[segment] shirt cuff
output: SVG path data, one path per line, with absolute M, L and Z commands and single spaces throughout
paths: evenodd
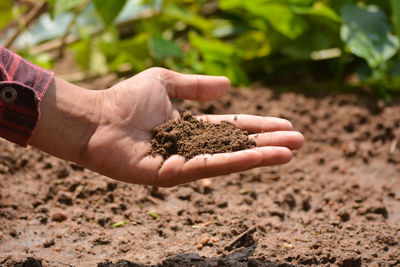
M 24 147 L 28 145 L 35 130 L 40 117 L 40 101 L 48 88 L 54 76 L 54 73 L 33 64 L 23 59 L 18 55 L 4 48 L 0 47 L 0 136 L 8 140 Z

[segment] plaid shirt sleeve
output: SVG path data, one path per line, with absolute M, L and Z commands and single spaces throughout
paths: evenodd
M 0 46 L 0 136 L 10 141 L 23 146 L 28 146 L 40 116 L 39 105 L 40 101 L 48 88 L 54 76 L 53 72 L 46 70 L 23 59 L 18 55 Z

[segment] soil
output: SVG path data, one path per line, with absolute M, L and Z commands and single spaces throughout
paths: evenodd
M 208 113 L 246 113 L 287 118 L 293 122 L 294 128 L 304 133 L 306 140 L 304 147 L 295 153 L 293 161 L 286 165 L 254 169 L 246 172 L 198 181 L 168 189 L 126 184 L 109 179 L 84 169 L 74 164 L 57 159 L 31 148 L 23 149 L 5 141 L 0 140 L 0 266 L 239 266 L 399 266 L 400 259 L 400 101 L 390 104 L 351 95 L 329 95 L 319 96 L 294 93 L 277 93 L 265 88 L 255 89 L 232 89 L 231 93 L 217 101 L 209 103 L 177 102 L 178 107 Z
M 256 143 L 248 138 L 248 132 L 235 128 L 234 124 L 226 121 L 216 124 L 209 123 L 195 119 L 190 111 L 186 111 L 182 113 L 182 118 L 178 120 L 171 120 L 162 124 L 154 129 L 152 142 L 152 150 L 148 153 L 154 156 L 158 154 L 165 159 L 174 154 L 180 155 L 184 157 L 188 160 L 198 155 L 205 154 L 211 154 L 237 151 L 255 147 Z

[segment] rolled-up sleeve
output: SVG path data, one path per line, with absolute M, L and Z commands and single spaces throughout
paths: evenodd
M 19 145 L 24 146 L 28 145 L 35 130 L 40 116 L 39 104 L 42 98 L 49 86 L 54 76 L 53 72 L 49 71 L 29 62 L 18 55 L 0 46 L 0 137 L 4 138 Z

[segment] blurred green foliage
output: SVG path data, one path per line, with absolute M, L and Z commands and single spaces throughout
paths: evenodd
M 123 66 L 128 66 L 136 73 L 153 66 L 162 66 L 184 73 L 199 73 L 228 76 L 235 85 L 245 85 L 255 81 L 300 84 L 310 76 L 312 81 L 326 81 L 340 86 L 350 82 L 354 86 L 362 86 L 370 88 L 381 95 L 400 91 L 400 62 L 399 47 L 400 25 L 400 0 L 381 1 L 377 0 L 253 0 L 249 1 L 237 0 L 131 0 L 92 0 L 48 0 L 52 19 L 67 13 L 75 14 L 91 7 L 102 22 L 105 30 L 94 34 L 93 27 L 74 25 L 75 34 L 80 36 L 79 41 L 67 46 L 75 53 L 77 63 L 87 72 L 93 74 L 101 74 L 111 71 L 117 71 Z M 140 6 L 143 11 L 137 19 L 117 20 L 128 5 Z M 5 10 L 11 10 L 13 6 L 7 6 L 9 1 L 3 1 L 0 5 L 0 26 L 4 25 L 9 15 Z

